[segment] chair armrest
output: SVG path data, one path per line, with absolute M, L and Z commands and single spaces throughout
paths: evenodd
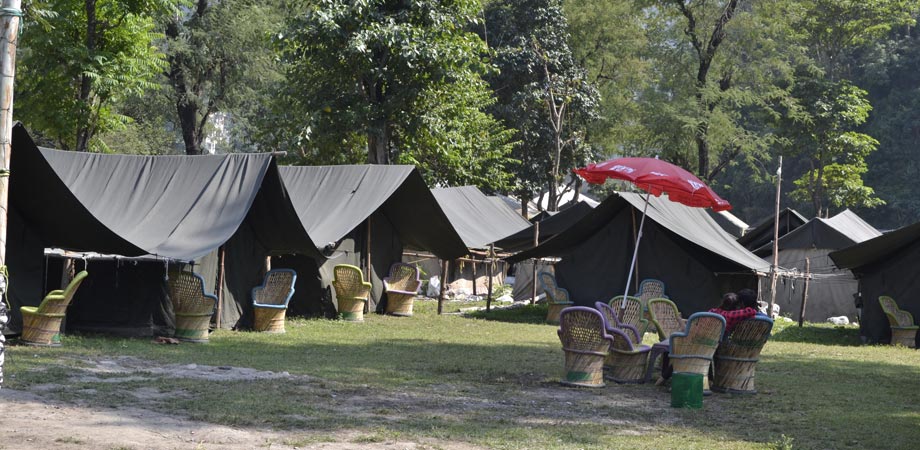
M 258 308 L 273 309 L 284 309 L 288 308 L 286 304 L 265 304 L 253 303 L 253 306 Z
M 387 293 L 392 293 L 408 295 L 417 295 L 417 291 L 406 291 L 391 289 L 386 290 Z
M 53 290 L 48 293 L 48 295 L 54 294 L 57 295 L 61 295 L 65 292 L 62 290 Z

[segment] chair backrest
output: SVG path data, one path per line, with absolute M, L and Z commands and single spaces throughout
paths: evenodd
M 607 353 L 613 344 L 614 338 L 608 334 L 605 325 L 605 320 L 599 311 L 586 307 L 575 306 L 562 309 L 560 313 L 560 327 L 558 331 L 564 350 L 600 353 Z
M 407 291 L 417 291 L 420 285 L 418 268 L 413 265 L 398 262 L 393 264 L 390 269 L 389 274 L 384 280 L 388 290 Z
M 206 294 L 204 290 L 204 280 L 199 274 L 190 272 L 172 272 L 169 276 L 169 289 L 170 299 L 175 313 L 180 314 L 204 314 L 209 312 L 213 312 L 216 307 L 217 300 L 216 296 L 210 294 Z
M 644 306 L 648 300 L 655 298 L 669 298 L 665 294 L 665 286 L 664 282 L 656 279 L 644 279 L 640 284 L 639 289 L 635 296 L 641 300 Z
M 880 306 L 888 318 L 891 326 L 900 327 L 914 326 L 914 321 L 911 313 L 900 309 L 894 299 L 889 296 L 880 296 L 879 299 Z
M 757 316 L 753 318 L 744 320 L 738 323 L 727 339 L 723 340 L 719 345 L 717 350 L 717 354 L 742 359 L 757 359 L 769 337 L 774 323 L 770 318 Z
M 563 288 L 559 287 L 553 274 L 545 271 L 539 273 L 538 277 L 540 284 L 547 296 L 548 301 L 555 303 L 560 303 L 564 304 L 571 303 L 571 299 L 567 290 Z
M 673 302 L 667 299 L 661 298 L 654 298 L 649 300 L 647 305 L 650 316 L 659 334 L 659 338 L 663 340 L 668 338 L 673 333 L 682 331 L 684 328 L 681 323 L 679 310 Z
M 706 312 L 700 312 L 692 314 L 688 319 L 685 331 L 672 334 L 669 340 L 671 355 L 683 355 L 711 359 L 721 340 L 726 323 L 724 317 L 718 314 Z
M 73 297 L 84 280 L 88 276 L 88 272 L 84 270 L 76 274 L 65 289 L 59 294 L 52 293 L 47 295 L 40 304 L 36 312 L 40 314 L 64 314 Z
M 639 328 L 643 319 L 644 313 L 641 301 L 637 298 L 632 296 L 626 296 L 625 301 L 623 295 L 619 295 L 610 300 L 609 305 L 616 311 L 617 315 L 622 323 L 626 323 Z
M 296 273 L 293 269 L 273 269 L 266 273 L 262 284 L 252 289 L 252 295 L 253 304 L 258 305 L 287 305 L 295 291 Z
M 633 345 L 641 341 L 638 330 L 633 326 L 620 321 L 614 309 L 607 304 L 599 301 L 595 303 L 595 309 L 600 311 L 606 322 L 608 333 L 614 334 L 610 331 L 613 329 L 621 330 Z
M 333 285 L 337 296 L 341 297 L 356 298 L 362 298 L 366 299 L 371 289 L 371 284 L 364 281 L 363 274 L 360 268 L 352 265 L 341 264 L 335 266 L 333 270 L 334 276 Z

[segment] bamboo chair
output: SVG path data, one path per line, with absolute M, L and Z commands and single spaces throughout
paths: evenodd
M 416 266 L 402 263 L 394 263 L 391 267 L 388 277 L 384 278 L 384 284 L 387 295 L 386 310 L 385 312 L 396 316 L 413 316 L 413 303 L 420 285 L 419 276 L 419 272 Z
M 625 303 L 621 294 L 610 300 L 609 304 L 616 312 L 622 323 L 629 324 L 636 328 L 639 334 L 640 344 L 648 327 L 648 321 L 643 317 L 644 313 L 641 302 L 638 298 L 631 296 L 627 296 Z
M 713 356 L 720 342 L 726 323 L 722 316 L 714 313 L 704 312 L 698 312 L 690 316 L 687 321 L 686 331 L 672 334 L 669 339 L 669 359 L 674 373 L 697 373 L 703 375 L 704 387 L 704 393 L 710 393 L 709 388 L 708 375 Z
M 609 328 L 606 331 L 614 337 L 614 341 L 605 360 L 605 365 L 608 370 L 607 378 L 618 383 L 643 383 L 644 381 L 651 347 L 640 344 L 633 344 L 628 335 L 623 329 Z
M 574 304 L 567 290 L 558 286 L 554 275 L 548 272 L 540 272 L 538 275 L 539 281 L 543 289 L 546 294 L 548 309 L 546 318 L 546 322 L 553 324 L 559 323 L 560 314 L 561 310 Z
M 605 387 L 603 368 L 609 349 L 613 346 L 615 338 L 606 332 L 605 320 L 600 312 L 591 308 L 575 306 L 563 309 L 560 314 L 560 327 L 557 332 L 562 344 L 565 355 L 565 376 L 560 382 L 565 385 L 588 387 Z
M 338 307 L 338 311 L 343 320 L 355 322 L 364 322 L 364 311 L 372 287 L 371 283 L 364 281 L 363 274 L 360 268 L 352 265 L 341 264 L 335 266 L 333 270 L 334 274 L 333 286 L 335 290 Z
M 169 277 L 169 293 L 175 316 L 175 337 L 182 341 L 198 343 L 207 343 L 210 321 L 216 309 L 217 299 L 214 295 L 204 293 L 204 281 L 200 274 L 188 272 L 173 272 Z
M 653 298 L 648 301 L 648 309 L 651 320 L 655 327 L 661 341 L 668 339 L 671 334 L 684 330 L 686 325 L 686 320 L 681 318 L 680 312 L 675 304 L 671 301 L 665 298 Z
M 286 311 L 289 302 L 295 291 L 296 273 L 293 269 L 274 269 L 267 272 L 262 284 L 252 289 L 252 298 L 254 310 L 254 331 L 277 333 L 285 333 L 285 325 Z
M 729 336 L 719 344 L 714 356 L 714 376 L 711 390 L 722 392 L 756 394 L 754 381 L 756 364 L 762 349 L 769 337 L 773 326 L 773 321 L 766 317 L 756 317 L 739 322 Z
M 79 287 L 88 275 L 87 271 L 78 272 L 64 290 L 55 290 L 48 293 L 38 307 L 22 306 L 20 310 L 22 314 L 23 324 L 21 339 L 24 344 L 42 346 L 61 346 L 61 340 L 60 334 L 62 322 L 66 314 L 66 310 Z
M 902 345 L 909 348 L 916 348 L 916 336 L 920 326 L 916 325 L 910 312 L 900 309 L 894 299 L 889 296 L 880 296 L 879 299 L 880 306 L 888 318 L 891 329 L 891 345 Z
M 615 310 L 603 302 L 595 302 L 595 309 L 601 312 L 604 317 L 605 318 L 608 330 L 614 328 L 623 330 L 633 344 L 637 344 L 641 343 L 641 336 L 636 328 L 632 325 L 621 322 L 616 314 Z
M 643 310 L 643 318 L 649 321 L 648 328 L 644 331 L 656 331 L 656 327 L 651 319 L 648 305 L 648 301 L 655 298 L 670 298 L 665 293 L 665 284 L 663 281 L 655 279 L 645 279 L 640 282 L 638 291 L 633 295 L 640 300 Z

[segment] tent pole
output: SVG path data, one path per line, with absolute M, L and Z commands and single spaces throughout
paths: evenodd
M 621 309 L 626 307 L 626 297 L 628 296 L 630 280 L 632 277 L 634 268 L 635 268 L 639 246 L 643 233 L 644 223 L 651 193 L 647 193 L 645 200 L 645 203 L 636 239 L 635 247 L 626 281 L 626 285 L 621 303 Z
M 491 243 L 489 249 L 489 258 L 487 266 L 488 285 L 487 304 L 486 311 L 489 312 L 492 300 L 493 292 L 493 285 L 494 263 L 494 243 Z
M 441 281 L 438 300 L 438 305 L 437 312 L 439 316 L 442 313 L 443 303 L 446 298 L 446 293 L 447 275 L 449 267 L 449 261 L 445 259 L 446 260 L 442 260 L 441 269 Z
M 366 261 L 367 277 L 370 282 L 371 279 L 372 270 L 371 247 L 371 218 L 369 215 L 366 221 Z
M 810 272 L 810 258 L 806 258 L 805 267 L 804 288 L 803 288 L 801 308 L 800 310 L 799 327 L 803 327 L 804 316 L 806 309 L 806 305 L 808 297 L 808 293 L 809 283 L 811 277 Z
M 218 301 L 217 305 L 216 326 L 219 330 L 221 327 L 222 308 L 223 294 L 223 285 L 225 274 L 225 248 L 222 244 L 218 249 L 218 270 L 215 291 Z
M 471 254 L 472 264 L 472 276 L 473 280 L 472 287 L 472 293 L 474 296 L 478 296 L 477 287 L 477 264 L 475 256 Z
M 771 267 L 771 296 L 769 304 L 769 308 L 767 313 L 772 319 L 773 315 L 773 309 L 775 302 L 776 292 L 778 257 L 779 220 L 782 167 L 782 154 L 779 157 L 779 166 L 776 172 L 776 187 L 775 210 L 774 227 L 773 250 L 773 261 Z
M 532 280 L 532 294 L 530 304 L 534 305 L 536 300 L 537 294 L 537 265 L 538 259 L 534 257 L 533 261 Z M 539 226 L 540 222 L 538 221 L 534 223 L 534 247 L 537 247 L 539 244 Z

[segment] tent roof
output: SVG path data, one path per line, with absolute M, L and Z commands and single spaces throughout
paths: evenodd
M 855 269 L 872 264 L 885 258 L 891 257 L 896 252 L 920 240 L 920 222 L 912 224 L 843 249 L 833 252 L 829 255 L 839 268 Z
M 757 249 L 767 243 L 772 242 L 774 235 L 775 216 L 771 216 L 765 218 L 755 226 L 747 231 L 744 235 L 736 240 L 744 247 L 751 250 Z M 790 208 L 780 211 L 780 219 L 779 217 L 780 229 L 779 236 L 782 236 L 807 222 L 806 218 L 796 211 Z
M 483 248 L 496 241 L 530 226 L 530 222 L 516 213 L 499 199 L 491 199 L 483 194 L 476 186 L 465 186 L 461 187 L 437 188 L 430 190 L 444 211 L 454 228 L 461 237 L 468 248 Z
M 881 235 L 879 231 L 867 223 L 853 212 L 848 209 L 830 218 L 814 218 L 779 238 L 778 246 L 780 249 L 801 248 L 841 249 Z M 772 254 L 772 243 L 768 242 L 753 252 L 761 256 Z
M 736 237 L 740 237 L 744 235 L 750 226 L 739 218 L 726 210 L 717 212 L 707 208 L 707 211 L 712 218 L 730 234 Z
M 735 266 L 740 270 L 765 271 L 769 270 L 768 263 L 745 249 L 739 244 L 712 219 L 704 209 L 688 207 L 671 201 L 666 198 L 652 196 L 648 199 L 647 218 L 703 250 L 724 260 Z M 560 256 L 576 245 L 587 239 L 606 225 L 625 207 L 635 208 L 640 215 L 645 205 L 646 197 L 640 194 L 620 192 L 609 197 L 580 220 L 555 237 L 532 249 L 515 255 L 508 260 L 519 261 L 533 257 Z
M 540 240 L 544 241 L 553 237 L 567 229 L 577 222 L 594 209 L 589 203 L 583 202 L 580 202 L 568 208 L 548 216 L 539 222 L 540 232 Z M 504 250 L 510 252 L 526 250 L 533 247 L 533 240 L 535 224 L 530 226 L 518 232 L 499 240 L 494 244 Z
M 341 239 L 381 208 L 396 228 L 403 243 L 410 247 L 428 250 L 441 258 L 457 258 L 467 253 L 467 248 L 428 188 L 418 171 L 413 166 L 385 165 L 342 165 L 338 166 L 279 166 L 281 177 L 304 228 L 312 239 L 316 248 L 322 248 Z
M 316 254 L 295 216 L 279 181 L 274 160 L 271 154 L 243 154 L 195 156 L 145 156 L 100 154 L 39 149 L 20 123 L 14 129 L 13 176 L 11 196 L 14 205 L 50 246 L 133 256 L 148 254 L 183 260 L 191 260 L 211 252 L 229 239 L 253 210 L 261 212 L 254 220 L 253 226 L 259 239 L 268 249 Z

